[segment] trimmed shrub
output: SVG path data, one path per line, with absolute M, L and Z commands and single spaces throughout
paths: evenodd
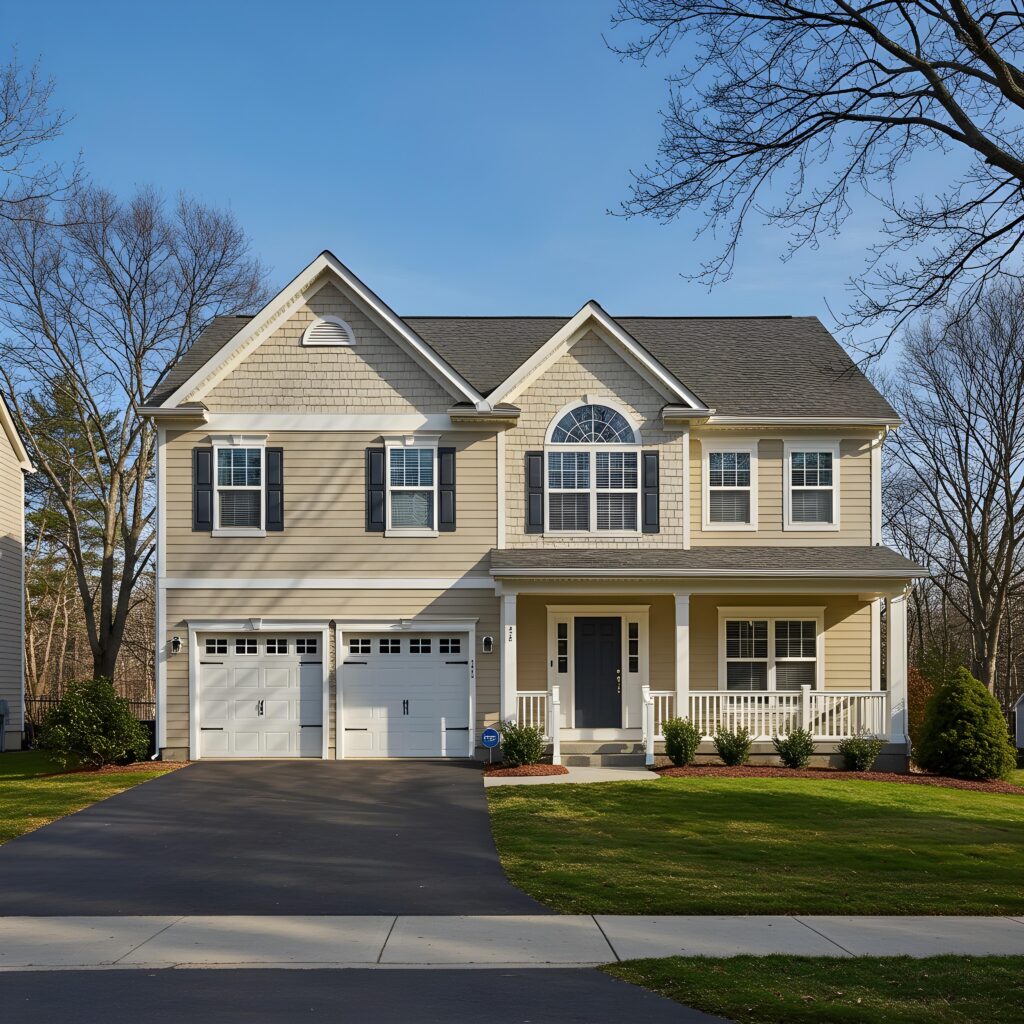
M 510 768 L 539 763 L 544 755 L 545 749 L 543 734 L 537 726 L 518 724 L 512 721 L 507 721 L 500 724 L 502 763 Z
M 132 714 L 128 702 L 117 694 L 109 680 L 98 678 L 72 684 L 56 706 L 48 714 L 44 720 L 39 741 L 41 747 L 50 751 L 64 767 L 88 766 L 97 767 L 113 763 L 127 763 L 144 758 L 148 754 L 149 742 L 145 730 Z
M 702 737 L 700 730 L 688 719 L 676 717 L 662 722 L 662 732 L 664 737 L 666 754 L 675 766 L 686 766 L 692 764 L 695 759 Z
M 713 739 L 714 745 L 719 757 L 726 766 L 739 766 L 745 764 L 749 757 L 752 742 L 748 729 L 741 727 L 734 731 L 719 728 Z
M 936 687 L 935 682 L 921 670 L 912 666 L 908 671 L 907 678 L 907 699 L 908 729 L 913 748 L 916 750 L 921 740 L 925 711 L 929 699 L 934 695 Z
M 883 746 L 883 740 L 867 735 L 854 737 L 849 737 L 841 741 L 838 745 L 838 751 L 844 759 L 846 770 L 856 772 L 867 772 L 871 770 Z
M 773 736 L 773 744 L 784 766 L 793 769 L 802 769 L 807 767 L 814 752 L 814 742 L 811 732 L 805 729 L 799 728 L 794 730 L 785 737 Z
M 940 686 L 927 705 L 920 744 L 915 753 L 915 761 L 924 769 L 941 774 L 970 779 L 987 779 L 1004 778 L 1016 765 L 1016 756 L 1010 743 L 1007 724 L 997 701 L 982 683 L 973 677 L 965 667 L 955 673 L 953 679 Z

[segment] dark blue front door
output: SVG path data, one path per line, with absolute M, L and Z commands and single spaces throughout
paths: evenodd
M 621 728 L 621 619 L 616 617 L 576 617 L 575 622 L 575 698 L 575 728 Z

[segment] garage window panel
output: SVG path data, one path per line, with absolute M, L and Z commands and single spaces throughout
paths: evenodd
M 381 654 L 401 654 L 401 642 L 399 638 L 381 638 L 378 643 L 378 652 Z
M 268 655 L 286 655 L 288 652 L 288 640 L 285 638 L 271 638 L 266 641 L 266 649 Z
M 296 641 L 296 654 L 314 655 L 318 653 L 318 638 L 314 637 L 308 637 L 306 638 L 298 638 Z M 370 642 L 367 639 L 367 644 Z
M 430 654 L 432 650 L 432 642 L 431 638 L 421 637 L 410 639 L 410 654 Z
M 236 638 L 234 644 L 234 650 L 236 655 L 254 655 L 258 654 L 258 643 L 256 637 L 245 637 L 243 638 Z
M 351 638 L 349 641 L 349 654 L 371 654 L 371 640 L 367 637 L 362 638 Z
M 457 654 L 461 653 L 461 639 L 457 637 L 441 637 L 439 640 L 439 653 L 444 654 Z
M 228 642 L 227 638 L 207 638 L 205 641 L 205 653 L 209 655 L 226 655 L 228 652 Z

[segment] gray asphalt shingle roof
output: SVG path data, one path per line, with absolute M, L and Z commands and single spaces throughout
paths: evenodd
M 895 418 L 896 413 L 819 321 L 813 317 L 698 317 L 615 317 L 616 322 L 690 390 L 720 415 Z M 565 324 L 569 317 L 413 317 L 403 318 L 410 328 L 483 395 L 490 393 Z M 152 391 L 147 402 L 160 405 L 203 364 L 223 348 L 251 317 L 217 317 Z
M 885 546 L 816 546 L 792 547 L 747 546 L 741 547 L 703 546 L 687 550 L 659 548 L 617 549 L 600 548 L 586 549 L 492 549 L 491 554 L 491 573 L 497 577 L 510 570 L 563 573 L 579 570 L 639 571 L 647 574 L 660 571 L 670 574 L 751 571 L 806 573 L 836 573 L 869 577 L 874 574 L 917 576 L 926 574 L 926 569 Z

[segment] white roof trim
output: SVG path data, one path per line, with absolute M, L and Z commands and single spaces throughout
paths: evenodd
M 785 578 L 865 578 L 906 579 L 924 577 L 930 575 L 929 571 L 911 570 L 846 569 L 840 570 L 769 570 L 761 568 L 739 569 L 677 569 L 669 568 L 647 569 L 615 569 L 535 567 L 524 568 L 491 569 L 490 574 L 495 577 L 545 577 L 549 576 L 589 578 L 593 577 L 662 578 L 704 577 L 711 576 L 726 579 L 734 577 Z
M 701 401 L 644 348 L 615 322 L 596 302 L 590 300 L 542 346 L 489 395 L 491 405 L 509 401 L 530 384 L 582 336 L 582 329 L 592 322 L 598 325 L 606 336 L 615 342 L 626 361 L 651 381 L 667 400 L 681 402 L 691 409 L 710 412 Z
M 237 363 L 250 354 L 271 334 L 272 330 L 303 297 L 307 291 L 322 274 L 329 271 L 364 305 L 371 311 L 384 327 L 420 365 L 452 395 L 477 407 L 489 407 L 483 398 L 468 382 L 443 360 L 393 311 L 332 254 L 326 251 L 321 254 L 264 306 L 262 310 L 238 332 L 230 342 L 194 373 L 160 405 L 171 408 L 185 401 L 198 402 L 231 371 Z
M 19 463 L 19 468 L 28 473 L 34 473 L 35 469 L 32 463 L 28 452 L 17 430 L 5 399 L 0 399 L 0 419 L 5 433 Z

